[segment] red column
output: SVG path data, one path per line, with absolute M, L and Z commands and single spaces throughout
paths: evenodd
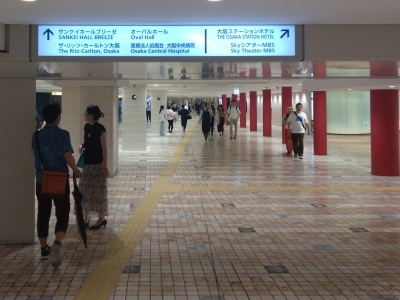
M 272 135 L 272 128 L 271 109 L 271 90 L 268 89 L 264 89 L 263 92 L 263 136 L 266 136 L 271 137 Z
M 250 94 L 250 131 L 257 131 L 257 92 L 255 91 L 251 91 Z
M 398 76 L 398 63 L 397 61 L 393 61 L 381 62 L 371 61 L 370 64 L 370 75 L 371 77 L 376 76 Z
M 250 68 L 249 73 L 249 77 L 257 77 L 257 69 L 255 68 Z
M 327 155 L 327 123 L 326 100 L 326 91 L 314 91 L 314 97 L 313 101 L 314 111 L 314 155 Z
M 263 63 L 262 64 L 262 77 L 271 77 L 271 69 L 270 64 L 271 63 L 265 62 Z
M 236 94 L 232 94 L 232 96 L 231 100 L 235 100 L 236 101 L 236 105 L 238 100 L 238 95 Z
M 313 64 L 313 73 L 314 77 L 326 77 L 326 62 L 324 61 L 314 61 Z
M 241 112 L 240 119 L 240 128 L 245 128 L 246 126 L 246 93 L 240 93 L 240 106 L 239 108 Z
M 283 116 L 286 112 L 287 107 L 289 107 L 293 106 L 292 103 L 292 87 L 282 87 L 282 104 L 281 117 L 283 117 Z M 282 125 L 282 144 L 286 144 L 285 136 L 286 136 L 285 132 L 286 130 L 284 125 Z
M 281 65 L 282 77 L 292 77 L 292 74 L 290 72 L 290 63 L 287 63 L 281 62 Z
M 399 119 L 398 94 L 398 90 L 371 90 L 370 93 L 371 129 L 371 172 L 373 175 L 386 176 L 399 176 L 399 131 L 398 127 Z
M 314 111 L 314 132 L 313 136 L 314 140 L 314 155 L 327 155 L 327 128 L 326 95 L 326 91 L 314 91 L 313 107 Z M 326 77 L 326 62 L 320 61 L 314 61 L 313 64 L 313 73 L 314 77 Z
M 400 168 L 399 165 L 399 138 L 398 125 L 399 121 L 398 106 L 398 90 L 370 90 L 371 131 L 371 172 L 373 175 L 386 176 L 398 176 Z M 374 62 L 370 61 L 370 76 L 398 76 L 398 61 Z

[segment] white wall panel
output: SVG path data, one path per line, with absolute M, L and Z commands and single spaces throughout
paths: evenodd
M 370 134 L 370 91 L 327 91 L 327 132 L 333 134 Z

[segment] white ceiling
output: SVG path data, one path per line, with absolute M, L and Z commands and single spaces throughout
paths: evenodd
M 255 24 L 259 23 L 266 24 L 399 24 L 400 1 L 390 0 L 294 0 L 224 0 L 220 2 L 212 2 L 205 0 L 149 0 L 143 1 L 121 0 L 70 0 L 66 1 L 56 0 L 38 0 L 34 2 L 26 2 L 19 0 L 0 0 L 0 23 L 11 24 L 91 24 L 108 25 L 159 24 L 168 25 L 197 24 Z

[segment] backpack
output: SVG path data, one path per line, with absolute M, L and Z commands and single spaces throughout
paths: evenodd
M 230 105 L 229 110 L 229 114 L 231 114 L 231 111 L 232 105 Z M 238 108 L 239 107 L 235 106 L 237 112 L 238 114 Z
M 208 112 L 208 108 L 207 110 L 203 110 L 202 118 L 203 122 L 210 123 L 211 121 L 211 115 L 209 111 Z

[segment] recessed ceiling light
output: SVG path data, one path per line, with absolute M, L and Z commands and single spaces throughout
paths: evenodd
M 303 84 L 298 84 L 300 86 Z
M 353 89 L 348 89 L 349 91 Z
M 390 88 L 394 88 L 396 86 L 389 86 Z
M 207 0 L 210 2 L 216 2 L 221 1 L 223 0 Z
M 42 86 L 40 87 L 44 87 L 46 86 Z
M 24 2 L 35 2 L 37 0 L 21 0 Z

